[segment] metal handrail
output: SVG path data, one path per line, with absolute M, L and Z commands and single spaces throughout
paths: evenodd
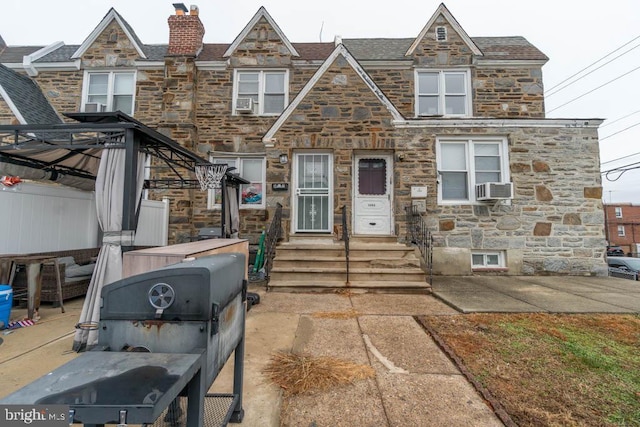
M 347 222 L 347 210 L 346 205 L 342 205 L 342 239 L 344 242 L 345 249 L 346 269 L 346 284 L 349 284 L 349 236 Z
M 265 237 L 265 260 L 264 264 L 265 274 L 265 278 L 268 283 L 273 262 L 276 252 L 276 247 L 278 242 L 282 236 L 282 204 L 277 203 L 275 212 Z
M 418 211 L 416 206 L 409 205 L 405 208 L 406 212 L 407 228 L 407 240 L 418 247 L 423 258 L 425 269 L 427 270 L 429 277 L 429 284 L 432 285 L 433 277 L 432 269 L 433 265 L 433 237 L 428 228 L 422 216 Z

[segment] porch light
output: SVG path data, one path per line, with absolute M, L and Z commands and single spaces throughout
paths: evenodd
M 289 159 L 288 158 L 288 154 L 284 153 L 279 155 L 279 160 L 281 164 L 287 164 Z

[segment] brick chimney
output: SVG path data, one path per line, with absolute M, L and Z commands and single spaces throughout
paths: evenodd
M 205 31 L 204 27 L 199 17 L 199 8 L 195 5 L 191 5 L 189 11 L 183 3 L 175 3 L 174 5 L 176 14 L 169 17 L 168 21 L 170 32 L 169 40 L 168 55 L 182 55 L 197 56 L 203 48 L 203 38 Z M 188 10 L 189 14 L 186 14 Z

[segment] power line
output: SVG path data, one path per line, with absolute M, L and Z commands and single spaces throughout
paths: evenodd
M 570 86 L 591 74 L 596 71 L 607 65 L 636 48 L 640 47 L 640 44 L 639 44 L 610 60 L 596 68 L 581 76 L 575 80 L 561 87 L 554 91 L 551 89 L 548 90 L 553 93 L 550 93 L 546 95 L 547 98 L 554 95 L 558 93 L 562 90 Z
M 623 174 L 631 170 L 640 169 L 640 161 L 635 163 L 630 164 L 620 167 L 616 168 L 601 172 L 601 173 L 608 181 L 613 182 L 619 180 Z M 609 176 L 614 174 L 618 174 L 614 179 Z
M 571 100 L 552 109 L 546 112 L 550 113 L 577 100 L 603 87 L 629 74 L 639 69 L 640 69 L 640 66 L 637 67 L 609 81 L 583 94 Z
M 640 112 L 640 110 L 638 110 L 636 111 L 631 113 L 612 121 L 606 123 L 600 126 L 599 129 L 601 129 L 612 124 L 631 116 Z
M 598 139 L 601 141 L 602 141 L 615 135 L 619 134 L 628 130 L 636 126 L 640 125 L 640 122 L 636 122 L 635 124 L 628 126 L 628 127 L 621 130 L 612 134 L 608 135 L 605 137 Z
M 554 86 L 548 89 L 548 91 L 551 91 L 562 84 L 567 81 L 596 64 L 612 54 L 638 39 L 640 38 L 640 34 L 639 36 L 637 36 L 633 39 L 612 51 L 601 58 L 572 75 Z
M 613 162 L 627 158 L 635 156 L 640 155 L 640 152 L 639 152 L 637 153 L 636 153 L 628 155 L 618 158 L 604 162 L 601 162 L 601 166 L 605 164 Z

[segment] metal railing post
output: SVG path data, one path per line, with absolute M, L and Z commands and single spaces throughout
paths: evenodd
M 347 210 L 346 205 L 342 205 L 342 239 L 344 242 L 345 249 L 346 267 L 346 284 L 349 284 L 349 236 L 347 222 Z
M 429 276 L 429 284 L 432 285 L 433 277 L 433 237 L 428 229 L 424 220 L 418 211 L 416 206 L 410 206 L 405 207 L 407 226 L 407 238 L 409 242 L 415 245 L 419 248 L 424 264 Z
M 265 278 L 269 283 L 270 273 L 276 252 L 276 246 L 279 240 L 282 236 L 282 204 L 277 203 L 274 216 L 268 228 L 265 238 Z

